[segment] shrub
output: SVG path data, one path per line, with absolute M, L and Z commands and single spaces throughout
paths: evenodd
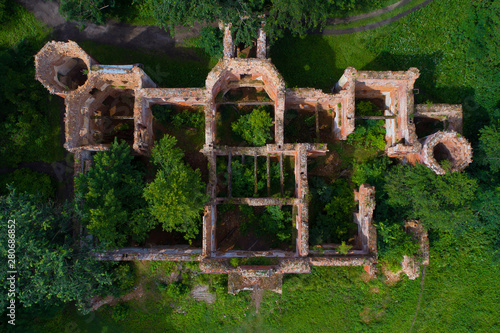
M 385 131 L 384 124 L 385 124 L 383 120 L 375 120 L 367 119 L 365 124 L 357 125 L 355 131 L 349 135 L 347 139 L 347 143 L 353 146 L 358 149 L 366 149 L 378 151 L 385 149 Z
M 416 241 L 412 239 L 411 235 L 406 233 L 401 225 L 396 223 L 391 225 L 387 222 L 381 222 L 377 224 L 377 229 L 379 240 L 379 254 L 382 262 L 384 262 L 388 264 L 390 270 L 395 271 L 400 270 L 400 263 L 403 259 L 403 255 L 412 256 L 419 252 L 419 245 Z
M 94 23 L 101 24 L 105 24 L 105 15 L 106 11 L 104 11 L 106 8 L 115 6 L 115 0 L 61 0 L 59 12 L 69 20 L 82 21 L 90 21 Z
M 0 190 L 0 194 L 7 194 L 7 189 L 6 185 L 12 185 L 16 189 L 17 193 L 39 194 L 43 199 L 53 198 L 55 194 L 55 190 L 54 183 L 51 177 L 43 173 L 33 171 L 28 168 L 21 168 L 11 173 L 7 174 L 0 179 L 1 188 Z
M 353 247 L 352 246 L 345 243 L 345 241 L 342 241 L 342 242 L 337 249 L 340 254 L 347 255 L 349 250 Z
M 112 316 L 113 320 L 117 321 L 121 321 L 125 320 L 128 316 L 130 312 L 130 309 L 128 305 L 124 303 L 120 303 L 113 308 Z

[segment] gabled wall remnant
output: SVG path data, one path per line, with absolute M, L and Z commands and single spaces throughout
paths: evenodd
M 377 235 L 372 219 L 375 206 L 374 187 L 364 184 L 354 193 L 359 209 L 354 215 L 354 222 L 358 225 L 357 246 L 345 255 L 338 253 L 336 245 L 322 247 L 321 251 L 309 248 L 309 193 L 307 169 L 307 160 L 327 153 L 327 143 L 284 144 L 284 118 L 286 110 L 301 109 L 325 113 L 331 120 L 333 137 L 344 141 L 355 129 L 356 98 L 377 98 L 383 100 L 386 135 L 386 154 L 410 163 L 423 163 L 439 175 L 445 172 L 439 163 L 445 159 L 451 162 L 450 172 L 461 170 L 471 163 L 472 150 L 467 140 L 458 134 L 462 127 L 462 110 L 460 105 L 414 105 L 413 87 L 420 74 L 417 68 L 411 68 L 407 71 L 359 71 L 352 67 L 347 68 L 331 93 L 311 88 L 286 89 L 284 80 L 267 56 L 266 33 L 260 28 L 257 43 L 257 58 L 249 59 L 236 58 L 230 23 L 219 27 L 224 31 L 224 56 L 208 74 L 204 88 L 158 88 L 139 65 L 100 65 L 74 42 L 48 42 L 35 57 L 36 77 L 51 93 L 65 98 L 66 106 L 65 121 L 66 149 L 75 153 L 75 175 L 87 171 L 92 162 L 91 152 L 109 149 L 115 126 L 125 122 L 134 124 L 129 140 L 136 154 L 148 155 L 154 142 L 152 105 L 161 104 L 203 107 L 205 112 L 205 142 L 202 152 L 207 157 L 209 168 L 209 182 L 206 189 L 210 199 L 205 208 L 203 219 L 203 240 L 201 249 L 187 246 L 168 246 L 148 248 L 127 248 L 97 253 L 96 257 L 101 260 L 191 260 L 200 261 L 201 272 L 229 274 L 229 291 L 234 293 L 254 287 L 281 292 L 281 280 L 284 273 L 309 273 L 312 266 L 363 266 L 369 274 L 376 274 L 377 252 Z M 218 251 L 216 235 L 217 205 L 229 202 L 233 204 L 246 204 L 251 206 L 288 205 L 294 206 L 297 235 L 295 250 L 242 251 L 238 250 Z M 274 106 L 274 143 L 261 147 L 231 147 L 217 144 L 216 127 L 217 110 L 222 98 L 230 89 L 253 88 L 267 93 L 271 100 L 264 103 Z M 230 170 L 231 159 L 239 155 L 256 159 L 260 156 L 268 158 L 279 157 L 282 170 L 283 156 L 291 156 L 294 160 L 295 192 L 292 197 L 283 197 L 283 183 L 280 197 L 248 198 L 233 198 L 231 192 L 231 179 L 228 180 L 228 196 L 217 198 L 217 156 L 227 156 Z M 414 116 L 446 120 L 446 130 L 418 139 L 413 121 Z M 265 266 L 241 266 L 236 268 L 229 264 L 230 258 L 262 257 L 273 258 L 275 265 Z M 421 240 L 421 260 L 424 265 L 428 263 L 428 241 L 417 222 L 406 227 L 415 229 Z M 415 277 L 415 266 L 408 261 L 407 266 Z

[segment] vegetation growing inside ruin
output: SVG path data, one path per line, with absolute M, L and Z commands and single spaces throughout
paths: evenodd
M 357 231 L 357 227 L 353 222 L 353 214 L 356 204 L 354 197 L 353 188 L 346 179 L 340 178 L 328 185 L 323 178 L 312 177 L 309 184 L 312 195 L 310 206 L 310 226 L 309 224 L 310 239 L 309 243 L 312 245 L 318 245 L 328 243 L 334 243 L 339 244 L 343 241 L 348 241 Z
M 243 158 L 240 156 L 233 156 L 231 163 L 231 183 L 232 197 L 240 198 L 251 197 L 265 197 L 281 195 L 281 171 L 278 157 L 274 156 L 270 158 L 269 171 L 270 182 L 269 193 L 267 186 L 267 166 L 266 157 L 261 156 L 257 157 L 257 180 L 255 183 L 255 165 L 254 156 L 246 156 Z M 294 160 L 290 157 L 283 157 L 283 197 L 292 197 L 295 185 L 294 172 L 293 174 Z M 229 179 L 227 160 L 218 160 L 217 169 L 220 179 L 220 183 L 224 187 L 217 196 L 226 196 Z
M 272 137 L 270 133 L 270 129 L 273 125 L 273 120 L 269 112 L 265 106 L 260 106 L 252 111 L 251 113 L 240 116 L 237 121 L 232 123 L 231 127 L 234 132 L 239 135 L 252 146 L 264 146 Z
M 218 215 L 217 218 L 217 243 L 220 250 L 240 250 L 267 251 L 275 249 L 290 251 L 295 251 L 295 236 L 296 238 L 295 214 L 292 206 L 266 206 L 254 207 L 246 205 L 234 205 L 229 201 L 227 203 L 217 206 Z
M 185 239 L 192 239 L 198 234 L 201 223 L 201 215 L 203 211 L 205 202 L 209 199 L 204 191 L 206 186 L 201 179 L 201 174 L 199 169 L 193 170 L 182 161 L 184 154 L 180 148 L 175 147 L 177 140 L 169 135 L 165 135 L 161 140 L 157 141 L 152 150 L 152 159 L 154 163 L 158 168 L 154 180 L 145 187 L 144 196 L 149 205 L 149 212 L 162 226 L 164 230 L 169 231 L 175 230 L 184 233 Z

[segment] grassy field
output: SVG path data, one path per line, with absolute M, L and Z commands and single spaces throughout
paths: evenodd
M 383 20 L 392 17 L 412 8 L 425 1 L 426 0 L 414 0 L 409 3 L 405 5 L 383 14 L 373 17 L 364 19 L 349 23 L 344 24 L 340 24 L 328 26 L 325 28 L 332 29 L 330 28 L 337 29 L 343 29 L 356 27 L 363 26 L 375 23 Z
M 216 303 L 195 302 L 181 284 L 176 290 L 163 287 L 158 272 L 145 271 L 150 280 L 146 284 L 146 296 L 141 299 L 128 302 L 128 313 L 119 320 L 112 320 L 115 308 L 103 307 L 94 314 L 81 316 L 70 307 L 60 311 L 49 321 L 41 320 L 32 328 L 34 332 L 48 332 L 63 331 L 67 327 L 77 327 L 83 332 L 157 332 L 161 331 L 184 332 L 302 332 L 313 330 L 320 332 L 408 332 L 414 319 L 421 287 L 421 278 L 411 281 L 405 276 L 394 285 L 387 285 L 380 274 L 377 279 L 367 280 L 362 268 L 314 268 L 311 274 L 286 276 L 283 286 L 283 294 L 265 293 L 257 314 L 250 292 L 242 292 L 235 296 L 227 294 L 225 277 L 215 275 L 194 277 L 195 283 L 208 283 L 217 297 Z M 497 305 L 500 300 L 498 267 L 491 266 L 492 256 L 479 252 L 456 251 L 452 259 L 431 247 L 431 263 L 426 270 L 420 307 L 413 329 L 414 332 L 492 332 L 500 329 L 500 310 Z M 172 271 L 171 265 L 162 263 L 159 267 L 168 273 Z M 149 264 L 138 263 L 138 272 L 144 272 L 144 266 Z M 454 244 L 436 244 L 441 246 Z

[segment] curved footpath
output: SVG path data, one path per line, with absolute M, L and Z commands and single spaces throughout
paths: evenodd
M 338 18 L 333 18 L 327 19 L 326 24 L 327 25 L 345 24 L 355 22 L 364 19 L 375 17 L 391 11 L 395 9 L 403 6 L 411 2 L 413 0 L 402 0 L 393 4 L 377 10 L 370 12 L 357 15 Z
M 377 28 L 391 23 L 396 21 L 425 6 L 434 0 L 426 0 L 420 4 L 392 17 L 370 24 L 362 26 L 352 28 L 340 29 L 324 29 L 321 33 L 325 35 L 337 35 L 350 34 L 369 30 Z M 354 22 L 360 19 L 355 19 L 351 21 L 342 22 L 347 23 Z M 377 16 L 378 15 L 363 17 L 365 18 Z M 403 3 L 396 7 L 404 5 Z M 390 6 L 383 8 L 384 9 L 390 7 Z M 391 11 L 388 10 L 382 13 Z M 366 14 L 371 14 L 370 12 Z M 410 2 L 406 1 L 406 3 Z
M 70 39 L 76 41 L 87 40 L 137 49 L 159 50 L 168 53 L 174 53 L 175 44 L 186 38 L 199 36 L 201 24 L 191 28 L 179 27 L 174 39 L 167 31 L 155 26 L 137 26 L 111 21 L 103 25 L 88 23 L 84 30 L 79 30 L 76 23 L 67 21 L 59 14 L 57 2 L 46 2 L 42 0 L 18 0 L 25 8 L 33 13 L 37 19 L 54 29 L 55 38 L 59 40 L 66 40 Z M 392 17 L 370 24 L 353 28 L 339 29 L 324 29 L 321 33 L 325 35 L 341 35 L 370 30 L 396 21 L 428 4 L 434 0 L 427 0 L 420 4 Z M 406 5 L 412 0 L 401 0 L 389 6 L 371 12 L 358 15 L 340 18 L 333 18 L 326 21 L 326 25 L 352 23 L 360 20 L 379 16 Z

